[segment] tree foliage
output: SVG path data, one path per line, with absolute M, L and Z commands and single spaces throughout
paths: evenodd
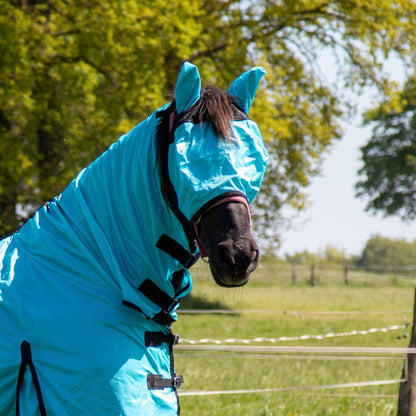
M 394 270 L 399 270 L 402 272 L 409 268 L 414 269 L 416 256 L 416 241 L 410 242 L 403 239 L 390 239 L 379 235 L 375 235 L 368 240 L 358 261 L 357 265 L 366 269 L 381 272 L 386 272 Z
M 393 106 L 391 102 L 384 103 L 368 115 L 368 122 L 373 124 L 372 136 L 366 145 L 361 148 L 363 166 L 360 171 L 361 179 L 357 184 L 358 195 L 368 198 L 367 210 L 381 212 L 385 215 L 397 215 L 405 220 L 412 220 L 416 218 L 416 79 L 410 78 L 406 83 L 402 92 L 396 101 L 397 105 Z
M 199 66 L 203 80 L 226 89 L 234 78 L 252 65 L 263 65 L 268 72 L 250 115 L 259 123 L 271 154 L 271 161 L 263 189 L 254 209 L 261 234 L 269 233 L 270 242 L 277 241 L 278 229 L 282 224 L 281 207 L 290 204 L 300 209 L 304 203 L 304 189 L 319 169 L 323 154 L 328 151 L 333 140 L 342 137 L 338 119 L 349 111 L 349 102 L 327 76 L 327 71 L 336 72 L 343 87 L 358 90 L 367 84 L 377 85 L 383 93 L 389 94 L 391 87 L 381 69 L 382 59 L 392 52 L 409 61 L 413 60 L 416 29 L 414 0 L 340 0 L 336 1 L 312 0 L 239 1 L 235 0 L 182 0 L 167 2 L 159 0 L 115 0 L 57 1 L 0 0 L 0 235 L 11 232 L 41 204 L 62 190 L 76 172 L 95 158 L 118 136 L 166 101 L 166 93 L 172 90 L 183 60 L 190 60 Z M 321 55 L 330 51 L 334 59 L 323 62 Z
M 293 255 L 286 254 L 285 259 L 290 263 L 295 265 L 299 264 L 314 265 L 344 265 L 348 264 L 355 263 L 355 258 L 347 255 L 346 250 L 332 245 L 327 245 L 324 249 L 314 253 L 305 250 L 291 254 Z

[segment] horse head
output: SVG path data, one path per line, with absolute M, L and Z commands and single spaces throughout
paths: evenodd
M 265 72 L 262 68 L 253 68 L 236 79 L 226 93 L 215 86 L 202 87 L 197 67 L 189 63 L 185 63 L 179 75 L 175 91 L 175 100 L 163 110 L 158 135 L 158 156 L 162 193 L 181 222 L 190 242 L 196 241 L 202 257 L 208 257 L 211 270 L 216 283 L 225 287 L 241 286 L 247 283 L 250 274 L 258 265 L 259 249 L 252 235 L 249 205 L 259 191 L 268 158 L 257 124 L 247 116 L 261 79 Z

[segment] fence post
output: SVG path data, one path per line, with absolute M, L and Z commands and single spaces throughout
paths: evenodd
M 295 284 L 297 283 L 297 271 L 296 266 L 294 263 L 292 266 L 292 284 L 296 285 Z
M 346 285 L 350 284 L 349 283 L 349 266 L 350 265 L 346 264 L 344 270 L 344 280 Z
M 403 368 L 402 379 L 406 378 L 406 381 L 401 383 L 399 388 L 398 411 L 397 416 L 412 416 L 416 414 L 416 357 L 412 354 L 408 354 Z M 413 322 L 411 338 L 409 348 L 413 348 L 416 347 L 416 289 L 415 294 L 413 318 Z
M 316 267 L 314 264 L 311 268 L 311 284 L 314 288 L 316 285 Z

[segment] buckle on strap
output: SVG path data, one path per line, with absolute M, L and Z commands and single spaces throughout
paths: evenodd
M 176 376 L 176 375 L 171 378 L 165 379 L 160 375 L 148 374 L 147 377 L 148 390 L 157 390 L 167 388 L 173 388 L 175 389 L 180 388 L 184 381 L 183 376 L 181 375 Z

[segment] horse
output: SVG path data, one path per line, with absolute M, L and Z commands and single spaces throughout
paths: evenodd
M 175 372 L 172 346 L 178 341 L 171 328 L 176 319 L 180 300 L 192 290 L 189 268 L 202 256 L 208 258 L 214 281 L 225 288 L 245 285 L 259 261 L 259 249 L 252 235 L 249 205 L 258 193 L 267 164 L 268 156 L 257 124 L 247 116 L 264 71 L 261 67 L 254 67 L 236 78 L 227 92 L 212 86 L 202 88 L 198 68 L 190 62 L 184 62 L 178 77 L 173 101 L 158 109 L 111 145 L 101 156 L 79 173 L 63 192 L 40 208 L 17 232 L 0 241 L 0 413 L 5 416 L 60 415 L 146 415 L 168 416 L 181 414 L 177 391 L 184 379 Z

